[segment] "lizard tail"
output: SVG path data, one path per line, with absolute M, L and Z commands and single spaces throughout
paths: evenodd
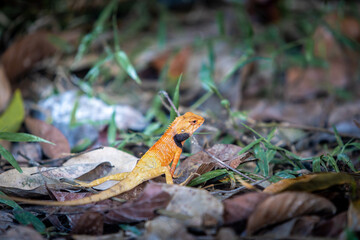
M 141 183 L 137 182 L 136 184 L 134 181 L 129 181 L 131 180 L 124 179 L 116 185 L 111 188 L 96 194 L 80 199 L 65 201 L 53 201 L 41 200 L 27 199 L 18 197 L 14 197 L 0 196 L 0 198 L 13 200 L 17 202 L 22 202 L 22 203 L 38 205 L 53 206 L 72 206 L 83 205 L 92 203 L 104 200 L 118 195 L 122 193 L 130 190 L 134 188 Z

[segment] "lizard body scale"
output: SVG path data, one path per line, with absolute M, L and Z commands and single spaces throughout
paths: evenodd
M 64 201 L 35 200 L 16 197 L 8 197 L 11 199 L 16 201 L 30 204 L 54 206 L 71 206 L 88 204 L 104 200 L 118 195 L 134 188 L 143 182 L 165 174 L 167 184 L 173 184 L 173 181 L 172 177 L 181 154 L 183 143 L 201 126 L 204 121 L 202 117 L 190 112 L 188 112 L 183 115 L 176 118 L 171 124 L 159 140 L 144 154 L 130 173 L 122 173 L 113 175 L 96 180 L 88 184 L 82 184 L 80 185 L 88 187 L 97 185 L 108 180 L 122 180 L 112 187 L 99 193 L 80 199 Z M 169 166 L 172 161 L 171 169 Z

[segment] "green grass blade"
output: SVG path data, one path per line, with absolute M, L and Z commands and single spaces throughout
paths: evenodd
M 243 148 L 242 149 L 238 154 L 239 155 L 240 155 L 248 151 L 256 145 L 260 143 L 262 140 L 262 138 L 259 138 L 249 144 Z
M 12 142 L 43 142 L 55 145 L 55 144 L 40 137 L 33 135 L 25 133 L 16 133 L 4 132 L 0 132 L 0 139 L 6 140 Z
M 342 147 L 343 145 L 344 147 L 344 144 L 335 126 L 332 126 L 333 128 L 337 143 Z
M 349 166 L 350 169 L 354 172 L 356 172 L 356 170 L 352 162 L 347 155 L 342 153 L 343 154 L 339 154 L 337 157 L 338 160 L 341 161 L 342 161 Z
M 116 61 L 125 71 L 137 84 L 141 84 L 141 81 L 139 77 L 136 72 L 135 68 L 134 67 L 131 63 L 127 55 L 124 51 L 120 50 L 115 53 L 115 57 Z
M 198 185 L 207 181 L 225 174 L 227 174 L 227 170 L 225 169 L 220 169 L 216 170 L 205 173 L 202 175 L 192 180 L 188 185 L 189 186 L 194 186 Z
M 0 146 L 0 155 L 4 158 L 17 170 L 21 173 L 23 172 L 22 170 L 15 159 L 12 154 L 1 145 Z
M 116 9 L 119 1 L 117 0 L 112 0 L 104 9 L 100 14 L 100 15 L 96 22 L 92 31 L 84 36 L 81 41 L 79 45 L 77 53 L 75 57 L 75 62 L 77 62 L 82 59 L 82 58 L 88 50 L 90 45 L 94 39 L 95 40 L 104 30 L 106 21 L 110 16 L 112 12 Z
M 22 209 L 23 208 L 14 208 L 13 211 L 14 216 L 17 221 L 24 225 L 28 225 L 31 224 L 37 231 L 41 233 L 45 232 L 46 227 L 45 227 L 44 223 L 31 213 Z
M 313 172 L 321 172 L 321 167 L 320 162 L 321 164 L 321 159 L 322 158 L 318 157 L 317 158 L 313 160 L 312 165 Z
M 0 198 L 0 203 L 6 204 L 7 205 L 15 209 L 16 208 L 21 208 L 20 205 L 19 205 L 14 201 L 10 199 L 6 199 Z M 1 190 L 0 193 L 0 195 L 4 196 L 8 196 L 5 194 L 4 194 Z

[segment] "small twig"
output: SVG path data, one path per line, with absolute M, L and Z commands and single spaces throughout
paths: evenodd
M 243 177 L 248 179 L 249 180 L 253 182 L 257 181 L 248 176 L 242 173 L 236 169 L 225 163 L 221 160 L 213 155 L 207 151 L 205 150 L 201 150 L 204 152 L 213 159 L 217 161 L 220 164 L 225 167 L 230 169 L 234 172 Z
M 159 90 L 159 95 L 165 97 L 172 108 L 176 113 L 179 118 L 180 114 L 179 112 L 173 103 L 169 96 L 167 92 L 163 90 L 161 90 L 160 92 Z M 162 98 L 163 104 L 166 106 L 167 105 L 163 100 Z
M 17 154 L 26 159 L 27 161 L 28 159 L 29 164 L 31 164 L 35 166 L 39 166 L 40 164 L 27 156 L 20 151 L 18 151 Z

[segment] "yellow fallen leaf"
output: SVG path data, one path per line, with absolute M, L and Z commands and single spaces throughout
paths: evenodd
M 311 192 L 326 189 L 330 187 L 335 185 L 348 184 L 355 185 L 356 183 L 354 177 L 349 174 L 345 173 L 333 173 L 329 172 L 327 173 L 322 173 L 312 174 L 306 175 L 291 179 L 284 179 L 265 188 L 263 192 L 272 193 L 277 193 L 287 191 L 302 191 Z
M 9 132 L 17 132 L 19 129 L 24 119 L 25 114 L 23 101 L 22 98 L 21 93 L 19 89 L 18 88 L 15 92 L 13 97 L 9 105 L 5 111 L 0 117 L 0 131 Z

